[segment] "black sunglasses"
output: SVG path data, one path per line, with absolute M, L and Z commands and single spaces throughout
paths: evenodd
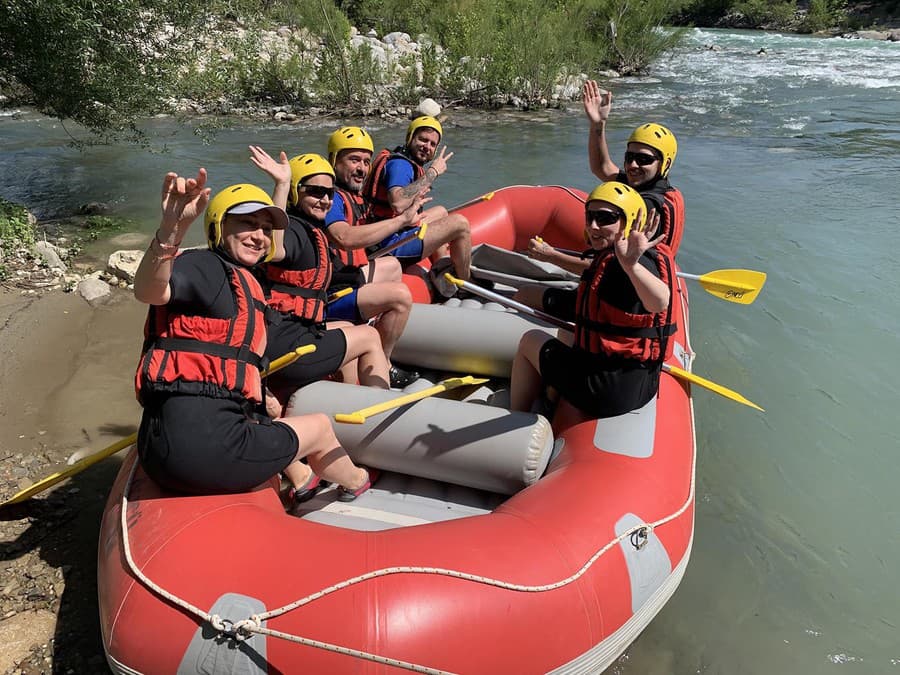
M 599 209 L 595 210 L 591 209 L 587 209 L 585 213 L 587 225 L 596 222 L 599 226 L 610 225 L 616 223 L 622 215 L 620 212 L 604 209 Z
M 632 161 L 633 161 L 640 166 L 647 166 L 653 163 L 659 159 L 655 154 L 626 151 L 624 156 L 624 160 L 626 165 Z
M 321 199 L 326 196 L 330 199 L 333 199 L 334 193 L 335 191 L 333 187 L 329 187 L 314 185 L 302 185 L 300 188 L 304 193 L 316 199 Z

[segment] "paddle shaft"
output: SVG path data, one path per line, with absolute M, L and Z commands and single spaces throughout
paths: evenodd
M 566 330 L 574 331 L 574 324 L 562 320 L 506 297 L 482 288 L 472 283 L 460 280 L 447 274 L 447 278 L 456 285 L 476 295 L 492 300 L 523 313 L 528 314 Z M 740 394 L 723 386 L 677 367 L 663 364 L 662 369 L 674 377 L 691 382 L 731 400 L 761 411 L 765 410 Z
M 376 259 L 390 253 L 406 244 L 418 239 L 424 239 L 425 234 L 428 226 L 427 222 L 422 222 L 416 229 L 411 231 L 409 235 L 398 240 L 387 246 L 376 251 L 367 257 L 371 260 Z
M 460 209 L 482 201 L 489 201 L 494 197 L 495 193 L 494 191 L 489 192 L 467 201 L 448 209 L 448 213 L 454 212 Z
M 338 413 L 334 415 L 335 421 L 342 423 L 363 424 L 367 418 L 398 407 L 412 403 L 461 386 L 481 384 L 488 381 L 486 378 L 475 378 L 471 376 L 451 378 L 420 391 L 402 395 L 393 399 L 369 406 L 351 413 Z
M 445 277 L 459 287 L 473 294 L 506 306 L 560 328 L 571 331 L 574 331 L 574 324 L 565 321 L 512 299 L 489 290 L 470 282 L 461 280 L 454 277 L 446 273 Z
M 719 285 L 732 287 L 742 291 L 748 292 L 757 290 L 757 286 L 750 284 L 732 280 L 724 280 L 718 281 L 715 275 L 731 272 L 743 271 L 749 274 L 754 273 L 749 270 L 716 270 L 703 275 L 699 275 L 682 272 L 677 272 L 677 276 L 681 278 L 698 281 L 702 283 L 719 283 Z M 552 246 L 552 248 L 558 252 L 578 258 L 582 258 L 583 252 L 565 248 Z M 545 243 L 543 239 L 537 237 L 538 241 Z

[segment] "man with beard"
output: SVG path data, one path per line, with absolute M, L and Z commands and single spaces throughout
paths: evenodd
M 368 205 L 367 222 L 376 222 L 404 212 L 418 195 L 430 188 L 435 179 L 446 171 L 448 160 L 454 155 L 444 147 L 437 153 L 443 132 L 441 123 L 432 116 L 419 116 L 409 124 L 404 145 L 396 147 L 393 151 L 382 150 L 373 161 L 363 189 L 363 196 Z M 471 256 L 471 240 L 468 220 L 460 214 L 449 214 L 444 207 L 436 206 L 422 212 L 420 221 L 428 224 L 424 239 L 412 241 L 392 251 L 404 267 L 429 257 L 435 262 L 432 280 L 443 295 L 452 295 L 456 288 L 444 280 L 443 273 L 452 267 L 459 278 L 468 279 Z M 369 246 L 370 253 L 389 246 L 406 237 L 410 227 L 390 235 Z

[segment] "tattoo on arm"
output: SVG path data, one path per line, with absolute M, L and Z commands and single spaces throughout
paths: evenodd
M 427 187 L 429 187 L 433 182 L 426 172 L 426 174 L 417 180 L 401 188 L 400 192 L 400 196 L 405 199 L 412 199 L 420 192 Z

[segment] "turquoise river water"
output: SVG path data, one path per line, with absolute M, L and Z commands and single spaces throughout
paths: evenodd
M 646 119 L 666 123 L 679 137 L 679 153 L 671 178 L 686 195 L 688 221 L 679 261 L 685 271 L 698 273 L 732 267 L 765 270 L 769 283 L 754 306 L 723 303 L 695 288 L 693 293 L 692 332 L 696 372 L 738 391 L 767 409 L 765 415 L 695 389 L 698 443 L 696 535 L 690 567 L 676 595 L 610 672 L 626 675 L 650 673 L 900 673 L 900 498 L 900 435 L 897 424 L 900 330 L 900 222 L 896 184 L 900 161 L 900 44 L 696 29 L 689 33 L 685 46 L 654 67 L 650 76 L 608 83 L 615 93 L 610 141 L 617 157 L 631 128 Z M 326 120 L 310 128 L 252 123 L 220 131 L 211 145 L 170 118 L 152 120 L 147 129 L 168 147 L 164 153 L 114 146 L 74 151 L 57 121 L 26 114 L 0 117 L 0 194 L 50 218 L 87 201 L 109 202 L 116 213 L 136 218 L 147 233 L 156 226 L 160 177 L 169 168 L 185 173 L 206 165 L 214 186 L 264 179 L 247 161 L 247 143 L 290 152 L 323 151 L 326 135 L 343 120 Z M 521 183 L 593 187 L 585 153 L 587 124 L 576 101 L 568 112 L 514 120 L 451 113 L 445 141 L 456 154 L 434 192 L 437 202 L 452 205 L 496 187 Z M 402 125 L 370 124 L 378 144 L 393 144 L 402 138 Z

